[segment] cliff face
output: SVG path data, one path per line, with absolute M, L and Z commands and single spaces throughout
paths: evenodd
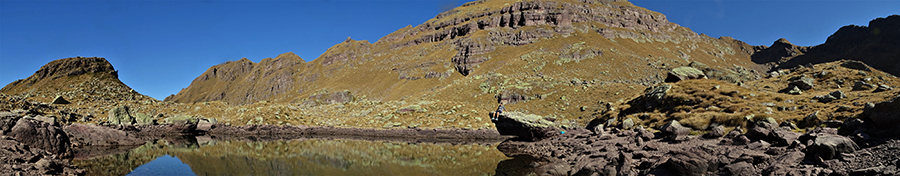
M 349 39 L 332 47 L 318 58 L 305 64 L 299 59 L 278 58 L 256 64 L 243 59 L 214 66 L 193 81 L 191 85 L 165 100 L 179 102 L 222 101 L 243 104 L 264 100 L 287 103 L 301 103 L 326 93 L 348 92 L 359 99 L 386 101 L 414 99 L 421 100 L 443 100 L 478 103 L 492 103 L 498 98 L 518 97 L 523 100 L 556 91 L 554 86 L 565 84 L 591 85 L 624 84 L 644 86 L 662 82 L 668 69 L 696 62 L 708 65 L 710 69 L 731 76 L 733 83 L 755 78 L 761 66 L 752 62 L 749 56 L 756 50 L 750 45 L 727 37 L 718 39 L 696 34 L 688 29 L 667 21 L 665 15 L 632 5 L 626 1 L 592 1 L 588 0 L 522 1 L 502 0 L 471 2 L 440 14 L 420 25 L 402 28 L 373 43 Z
M 881 70 L 894 75 L 900 75 L 900 41 L 900 15 L 893 15 L 883 18 L 878 18 L 870 21 L 868 26 L 860 26 L 852 25 L 842 27 L 827 39 L 825 43 L 808 48 L 808 51 L 795 52 L 784 60 L 779 61 L 775 60 L 764 60 L 767 61 L 774 61 L 779 64 L 779 68 L 791 68 L 799 65 L 825 63 L 844 59 L 861 61 L 870 65 L 874 68 Z M 772 48 L 777 48 L 774 44 Z
M 255 63 L 245 58 L 237 61 L 223 63 L 212 67 L 202 74 L 191 83 L 191 87 L 182 90 L 176 95 L 172 95 L 166 98 L 165 101 L 190 102 L 224 101 L 243 104 L 268 99 L 269 97 L 283 93 L 291 89 L 294 84 L 297 84 L 293 76 L 295 72 L 301 70 L 305 62 L 303 59 L 293 53 L 288 52 L 280 55 L 273 59 L 271 58 L 264 59 L 259 63 Z
M 119 80 L 117 72 L 113 67 L 105 58 L 93 57 L 76 57 L 56 60 L 49 63 L 43 66 L 32 75 L 25 79 L 18 80 L 11 83 L 0 89 L 0 93 L 30 97 L 36 97 L 44 99 L 51 99 L 57 96 L 62 96 L 67 99 L 72 100 L 107 101 L 114 100 L 137 100 L 152 99 L 136 92 Z

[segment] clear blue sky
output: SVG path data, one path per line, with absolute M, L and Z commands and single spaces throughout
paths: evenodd
M 139 92 L 158 99 L 176 93 L 211 66 L 245 57 L 256 62 L 286 52 L 293 52 L 308 61 L 316 58 L 328 48 L 349 38 L 374 42 L 383 36 L 408 25 L 418 25 L 440 13 L 468 1 L 429 0 L 353 1 L 319 0 L 255 1 L 19 1 L 0 0 L 0 86 L 28 77 L 41 66 L 53 60 L 78 56 L 95 56 L 107 58 L 119 72 L 120 79 Z M 815 45 L 823 43 L 828 36 L 842 26 L 851 24 L 866 25 L 872 19 L 900 13 L 900 1 L 717 1 L 705 0 L 683 1 L 645 1 L 633 0 L 634 4 L 666 15 L 670 21 L 713 37 L 730 36 L 753 45 L 769 45 L 778 38 L 785 38 L 797 45 Z

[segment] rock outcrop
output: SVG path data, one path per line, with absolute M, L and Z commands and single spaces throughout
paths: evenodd
M 518 140 L 533 141 L 539 141 L 542 139 L 551 137 L 561 133 L 565 133 L 561 126 L 538 115 L 530 114 L 526 114 L 518 112 L 502 112 L 498 120 L 493 121 L 496 126 L 498 132 L 502 135 L 511 135 L 516 136 Z

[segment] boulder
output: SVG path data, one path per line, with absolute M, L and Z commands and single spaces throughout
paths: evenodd
M 847 95 L 841 90 L 838 90 L 831 92 L 829 95 L 836 98 L 836 99 L 840 99 L 847 98 Z
M 848 60 L 841 64 L 841 66 L 846 68 L 858 70 L 863 71 L 871 71 L 871 69 L 864 63 L 860 61 L 852 60 Z
M 798 95 L 802 94 L 802 90 L 796 86 L 790 86 L 790 87 L 787 92 L 789 94 L 794 95 Z
M 725 171 L 726 175 L 739 176 L 752 176 L 759 175 L 758 171 L 757 171 L 753 165 L 747 162 L 736 162 L 738 163 L 733 163 L 725 166 Z
M 897 95 L 892 98 L 888 100 L 874 104 L 871 108 L 866 109 L 862 116 L 867 118 L 871 120 L 878 127 L 884 129 L 889 129 L 894 131 L 900 135 L 900 95 Z
M 854 87 L 853 85 L 852 90 L 856 91 L 859 90 L 869 90 L 876 87 L 877 86 L 864 82 L 866 81 L 858 81 L 854 82 Z
M 134 118 L 130 113 L 129 107 L 124 105 L 120 106 L 119 106 L 112 109 L 108 112 L 108 117 L 107 121 L 111 124 L 118 125 L 130 125 L 135 123 L 135 119 Z
M 134 115 L 137 126 L 138 125 L 155 125 L 155 123 L 154 119 L 150 116 L 143 113 L 137 113 Z
M 622 127 L 622 129 L 631 129 L 634 125 L 634 121 L 632 119 L 628 118 L 624 119 L 621 125 Z
M 814 127 L 818 126 L 821 122 L 821 121 L 819 118 L 819 111 L 816 111 L 808 115 L 801 121 L 800 125 L 805 128 Z
M 673 69 L 668 73 L 667 78 L 663 81 L 668 82 L 676 82 L 684 80 L 695 79 L 707 79 L 707 76 L 701 70 L 691 67 L 687 67 L 683 66 L 681 67 L 677 67 Z
M 853 153 L 860 148 L 849 138 L 833 134 L 822 133 L 818 133 L 813 136 L 813 143 L 808 148 L 808 154 L 813 154 L 818 156 L 825 160 L 832 159 L 840 158 L 842 153 Z
M 716 138 L 721 137 L 725 135 L 725 131 L 724 126 L 720 125 L 718 125 L 710 129 L 709 133 L 707 133 L 705 137 L 710 138 Z
M 216 122 L 215 118 L 200 118 L 196 129 L 200 131 L 209 131 L 214 128 L 215 128 Z
M 57 96 L 50 102 L 53 104 L 69 104 L 70 102 L 65 99 L 61 96 Z
M 67 156 L 71 155 L 71 150 L 69 147 L 70 142 L 68 136 L 58 126 L 54 126 L 49 123 L 34 120 L 27 118 L 20 118 L 6 135 L 10 136 L 17 141 L 33 147 L 39 148 L 54 154 L 58 154 L 63 156 Z
M 682 126 L 677 120 L 673 120 L 668 123 L 667 123 L 660 127 L 660 131 L 662 131 L 664 136 L 668 137 L 670 139 L 678 141 L 685 140 L 687 139 L 687 137 L 691 130 L 689 128 Z
M 192 116 L 186 115 L 177 115 L 164 119 L 164 121 L 167 125 L 171 126 L 171 129 L 178 132 L 185 133 L 193 132 L 197 127 L 199 120 L 196 118 Z
M 554 136 L 560 133 L 560 127 L 559 125 L 544 118 L 538 115 L 530 114 L 526 114 L 518 112 L 502 112 L 497 121 L 494 121 L 496 128 L 501 135 L 511 135 L 516 136 L 518 140 L 533 141 L 537 141 Z
M 813 78 L 801 77 L 799 78 L 793 79 L 789 84 L 789 85 L 794 86 L 802 90 L 809 90 L 814 88 L 815 84 L 814 85 L 815 80 Z
M 873 91 L 874 93 L 881 92 L 890 90 L 894 89 L 892 87 L 887 85 L 881 84 Z
M 125 146 L 141 145 L 145 143 L 143 140 L 140 140 L 128 134 L 124 131 L 91 124 L 72 124 L 63 128 L 64 131 L 71 136 L 72 143 L 77 146 L 120 146 L 127 145 Z

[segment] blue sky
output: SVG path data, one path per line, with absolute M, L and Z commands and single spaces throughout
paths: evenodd
M 160 99 L 176 93 L 211 66 L 245 57 L 256 62 L 286 52 L 293 52 L 308 61 L 315 59 L 328 48 L 349 38 L 373 42 L 394 31 L 409 25 L 418 25 L 440 13 L 468 1 L 432 0 L 416 1 L 412 0 L 350 1 L 325 0 L 247 1 L 55 1 L 16 1 L 0 0 L 0 86 L 28 77 L 41 66 L 53 60 L 78 56 L 95 56 L 107 58 L 119 72 L 120 79 L 139 92 Z M 828 36 L 842 26 L 851 24 L 866 25 L 872 19 L 900 13 L 900 1 L 722 1 L 702 0 L 680 1 L 647 1 L 633 0 L 633 4 L 665 14 L 670 21 L 713 37 L 730 36 L 753 45 L 769 45 L 778 38 L 785 38 L 797 45 L 815 45 L 823 43 Z

